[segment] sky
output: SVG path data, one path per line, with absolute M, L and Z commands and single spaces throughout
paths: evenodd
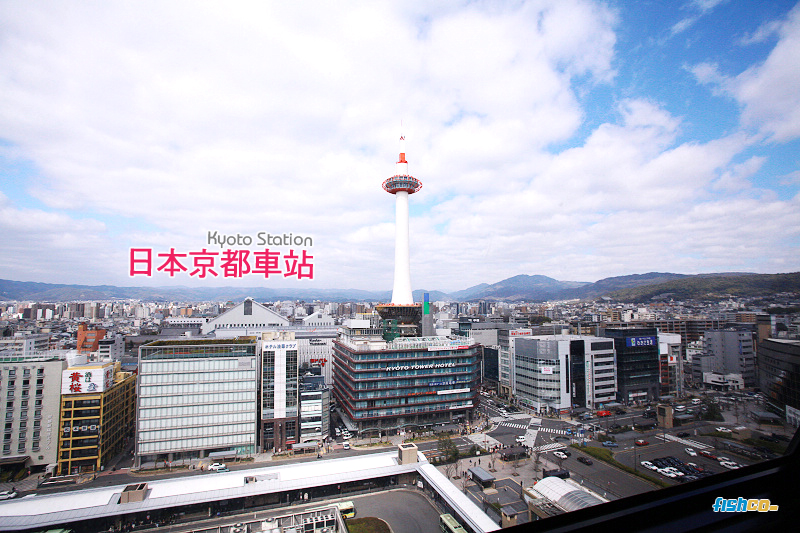
M 655 0 L 638 2 L 577 0 L 432 2 L 409 0 L 393 2 L 154 2 L 0 2 L 0 279 L 88 285 L 391 289 L 393 279 L 395 199 L 380 187 L 394 172 L 402 134 L 410 173 L 424 184 L 410 199 L 411 271 L 413 289 L 454 291 L 523 274 L 590 282 L 607 277 L 641 273 L 790 272 L 800 271 L 800 4 L 785 1 Z M 304 244 L 266 246 L 258 233 L 303 237 Z M 220 247 L 208 234 L 252 239 Z M 170 271 L 169 252 L 187 270 Z M 263 260 L 268 250 L 273 262 L 267 277 Z

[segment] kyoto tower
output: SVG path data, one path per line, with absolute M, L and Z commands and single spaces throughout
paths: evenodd
M 382 319 L 389 321 L 396 321 L 396 335 L 405 336 L 413 336 L 417 334 L 417 330 L 421 317 L 421 304 L 414 304 L 411 287 L 410 276 L 409 232 L 409 196 L 422 188 L 422 182 L 408 174 L 408 163 L 405 158 L 405 138 L 401 135 L 399 159 L 396 165 L 395 175 L 385 180 L 382 185 L 383 189 L 395 196 L 396 205 L 394 281 L 391 304 L 383 304 L 376 307 Z

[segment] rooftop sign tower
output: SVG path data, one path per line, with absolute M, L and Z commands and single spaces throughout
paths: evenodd
M 377 307 L 378 312 L 387 324 L 387 331 L 391 330 L 390 336 L 413 336 L 418 334 L 418 325 L 421 318 L 421 304 L 414 304 L 411 287 L 410 276 L 409 232 L 409 196 L 421 189 L 422 183 L 408 173 L 408 163 L 405 158 L 405 138 L 401 135 L 399 159 L 396 165 L 395 175 L 385 180 L 382 185 L 384 190 L 394 195 L 396 200 L 395 251 L 395 258 L 394 281 L 391 304 L 384 304 Z

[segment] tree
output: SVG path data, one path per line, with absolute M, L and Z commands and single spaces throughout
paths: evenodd
M 438 437 L 437 446 L 439 453 L 450 461 L 454 461 L 458 460 L 459 454 L 458 450 L 448 434 L 441 433 Z

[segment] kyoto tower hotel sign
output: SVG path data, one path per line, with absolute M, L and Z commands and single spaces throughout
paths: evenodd
M 408 163 L 405 158 L 405 139 L 401 135 L 399 160 L 396 164 L 395 175 L 384 181 L 382 185 L 383 189 L 395 196 L 396 202 L 395 247 L 395 258 L 394 281 L 391 304 L 384 304 L 377 307 L 378 312 L 384 320 L 396 320 L 403 336 L 416 335 L 419 322 L 421 318 L 421 305 L 414 304 L 411 287 L 410 276 L 409 231 L 409 196 L 422 188 L 422 182 L 408 174 Z

